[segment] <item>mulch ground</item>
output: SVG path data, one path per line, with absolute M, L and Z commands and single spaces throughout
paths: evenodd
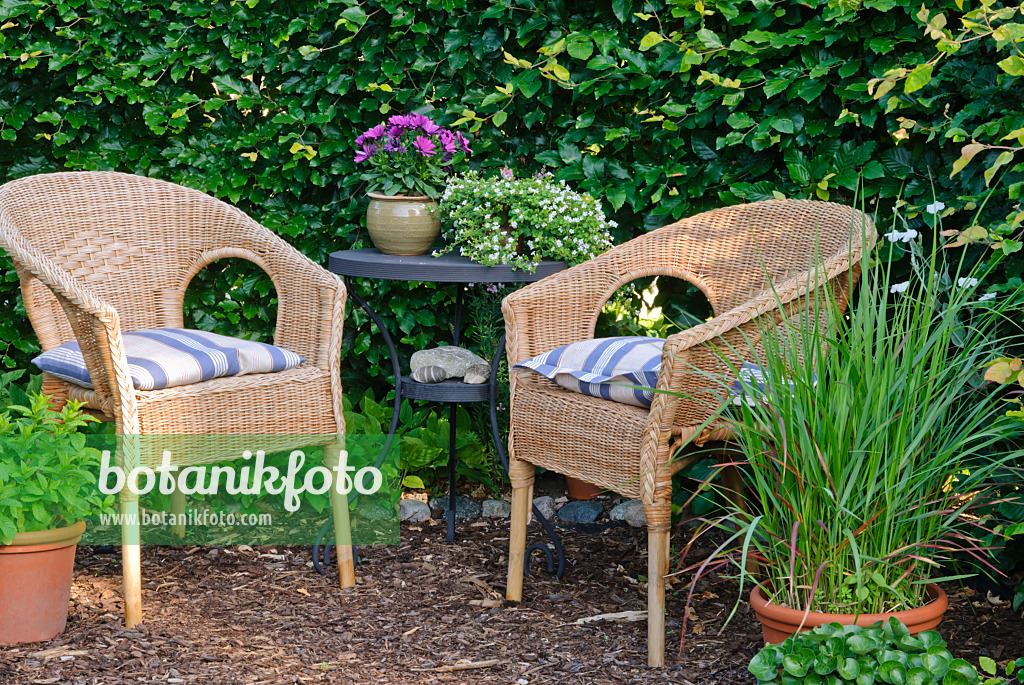
M 753 685 L 745 666 L 761 645 L 759 627 L 745 602 L 722 634 L 718 632 L 736 599 L 733 581 L 717 578 L 700 582 L 684 652 L 677 653 L 685 598 L 680 582 L 670 598 L 667 667 L 653 670 L 646 666 L 645 623 L 576 623 L 577 619 L 604 613 L 646 609 L 641 575 L 646 573 L 646 532 L 620 526 L 596 532 L 562 531 L 570 565 L 561 582 L 539 569 L 527 581 L 523 605 L 503 602 L 508 521 L 483 521 L 460 527 L 456 544 L 445 543 L 443 523 L 403 525 L 401 546 L 361 549 L 357 588 L 344 591 L 311 569 L 309 548 L 153 547 L 143 549 L 145 623 L 133 631 L 123 627 L 119 557 L 79 548 L 70 615 L 65 633 L 50 642 L 0 649 L 0 683 L 214 683 L 222 685 L 268 683 L 679 683 L 697 685 Z M 1003 661 L 1024 654 L 1024 618 L 1004 604 L 996 606 L 972 591 L 949 586 L 951 609 L 940 629 L 954 653 L 975 663 L 981 654 Z M 541 539 L 532 525 L 530 542 Z

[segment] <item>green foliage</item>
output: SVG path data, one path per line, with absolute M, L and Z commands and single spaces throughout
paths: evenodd
M 1001 685 L 1024 681 L 1024 658 L 1008 662 L 1002 670 L 1005 677 L 999 677 L 997 664 L 989 657 L 980 657 L 980 670 L 963 659 L 953 657 L 938 632 L 924 631 L 915 636 L 897 618 L 890 618 L 886 623 L 879 622 L 867 627 L 834 623 L 794 634 L 778 645 L 766 645 L 751 661 L 748 668 L 760 684 L 817 685 L 868 685 L 875 683 L 922 685 Z
M 499 178 L 490 179 L 471 173 L 452 179 L 445 190 L 439 210 L 445 226 L 442 236 L 446 244 L 441 252 L 456 250 L 478 262 L 489 265 L 512 264 L 523 270 L 534 271 L 541 259 L 560 260 L 572 265 L 584 262 L 604 252 L 613 245 L 609 231 L 616 223 L 607 221 L 601 207 L 590 195 L 573 191 L 562 181 L 556 181 L 549 173 L 527 178 L 515 178 L 511 170 L 503 169 Z
M 0 416 L 0 545 L 10 543 L 17 533 L 59 528 L 100 513 L 113 513 L 114 495 L 103 496 L 98 489 L 96 471 L 100 462 L 100 451 L 86 446 L 84 427 L 94 418 L 80 411 L 81 403 L 68 402 L 59 413 L 52 409 L 48 397 L 33 392 L 27 405 L 9 405 Z
M 449 418 L 436 409 L 426 408 L 415 409 L 406 399 L 401 405 L 399 427 L 396 437 L 399 447 L 399 464 L 407 487 L 435 487 L 440 479 L 446 480 L 450 438 Z M 500 472 L 500 466 L 496 466 L 491 455 L 489 434 L 470 430 L 471 419 L 466 409 L 460 405 L 457 411 L 456 454 L 459 460 L 456 474 L 472 482 L 480 483 L 492 491 L 497 491 L 496 478 Z M 355 403 L 345 396 L 346 432 L 352 434 L 386 434 L 393 414 L 393 408 L 377 403 L 369 392 Z

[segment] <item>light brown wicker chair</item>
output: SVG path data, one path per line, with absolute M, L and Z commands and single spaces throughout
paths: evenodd
M 843 308 L 859 274 L 858 259 L 875 242 L 875 228 L 862 213 L 837 204 L 807 201 L 768 201 L 719 209 L 682 220 L 611 249 L 599 257 L 528 286 L 506 297 L 503 303 L 510 366 L 562 345 L 593 337 L 598 314 L 609 297 L 624 284 L 643 276 L 664 275 L 685 279 L 701 288 L 716 314 L 710 321 L 667 338 L 657 388 L 672 394 L 657 393 L 649 410 L 570 392 L 528 369 L 511 372 L 510 475 L 513 491 L 507 598 L 518 602 L 522 598 L 525 538 L 536 465 L 584 480 L 643 502 L 649 526 L 648 661 L 653 666 L 664 664 L 664 576 L 668 567 L 672 475 L 693 459 L 672 459 L 678 445 L 726 439 L 730 433 L 721 423 L 709 422 L 713 408 L 725 400 L 725 391 L 709 378 L 727 378 L 743 359 L 756 363 L 760 327 L 780 323 L 779 303 L 794 314 L 828 289 Z M 724 486 L 735 493 L 742 488 L 737 469 L 726 469 Z
M 45 375 L 43 389 L 59 404 L 71 399 L 85 401 L 87 407 L 115 422 L 118 434 L 253 434 L 338 436 L 334 448 L 324 451 L 329 466 L 337 461 L 344 429 L 339 363 L 346 292 L 342 282 L 239 210 L 208 195 L 164 181 L 113 172 L 76 172 L 38 175 L 0 185 L 0 245 L 16 264 L 27 313 L 44 351 L 77 338 L 95 388 L 91 391 Z M 287 372 L 221 378 L 191 385 L 152 391 L 137 391 L 133 387 L 122 342 L 122 331 L 183 326 L 183 299 L 190 280 L 209 263 L 229 256 L 253 261 L 272 278 L 279 298 L 275 344 L 304 356 L 307 362 Z M 135 626 L 142 618 L 139 529 L 122 527 L 126 626 Z M 348 506 L 331 488 L 337 540 L 348 539 Z M 339 576 L 343 588 L 355 584 L 350 545 L 340 545 Z M 126 489 L 121 496 L 121 509 L 126 516 L 138 513 L 138 499 Z M 175 510 L 185 511 L 183 496 L 173 497 Z

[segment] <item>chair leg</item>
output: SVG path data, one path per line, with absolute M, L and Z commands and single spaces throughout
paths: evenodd
M 171 529 L 172 535 L 179 539 L 184 539 L 186 528 L 184 523 L 186 507 L 186 495 L 178 489 L 176 484 L 170 496 L 171 512 L 174 517 L 175 522 Z
M 332 487 L 330 491 L 330 498 L 333 514 L 335 538 L 335 551 L 338 569 L 340 588 L 349 588 L 355 586 L 354 561 L 350 525 L 348 500 L 347 496 L 339 493 Z
M 649 528 L 648 561 L 648 665 L 654 667 L 664 666 L 665 660 L 665 575 L 669 569 L 669 531 L 657 531 Z
M 526 532 L 531 513 L 532 503 L 532 485 L 523 487 L 514 487 L 512 493 L 511 522 L 506 598 L 515 601 L 522 601 L 523 580 L 525 561 Z
M 122 564 L 125 614 L 125 627 L 133 628 L 142 622 L 141 575 L 141 558 L 140 531 L 138 518 L 139 510 L 137 498 L 121 500 L 122 526 Z
M 337 562 L 340 587 L 344 589 L 355 586 L 354 559 L 353 555 L 348 496 L 338 492 L 336 487 L 332 486 L 329 491 L 329 497 L 332 510 L 335 539 L 335 553 Z M 343 438 L 339 436 L 338 442 L 324 447 L 324 456 L 323 465 L 330 469 L 339 465 L 344 447 Z
M 746 504 L 744 496 L 744 487 L 741 470 L 736 466 L 726 466 L 722 470 L 723 493 L 728 502 L 745 517 L 749 517 L 749 509 Z M 745 565 L 746 573 L 757 574 L 760 569 L 759 562 L 749 555 Z

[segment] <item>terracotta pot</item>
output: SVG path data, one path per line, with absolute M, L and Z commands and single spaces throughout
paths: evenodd
M 56 529 L 18 534 L 11 545 L 0 546 L 0 643 L 16 643 L 45 641 L 61 633 L 66 625 L 76 547 L 86 527 L 84 521 L 69 526 Z
M 593 499 L 603 492 L 603 488 L 597 486 L 576 478 L 565 476 L 569 498 L 575 500 L 589 500 Z
M 769 603 L 761 587 L 755 587 L 750 596 L 750 604 L 761 623 L 764 640 L 771 644 L 778 644 L 797 631 L 802 624 L 801 630 L 806 631 L 822 625 L 833 623 L 866 626 L 895 617 L 907 626 L 912 634 L 933 629 L 939 624 L 948 607 L 948 600 L 945 592 L 936 584 L 928 584 L 926 593 L 933 600 L 920 608 L 884 614 L 829 614 L 810 612 L 805 616 L 804 611 Z
M 367 214 L 367 226 L 370 237 L 374 245 L 381 253 L 395 255 L 418 255 L 428 253 L 440 232 L 440 221 L 437 212 L 437 203 L 424 196 L 390 196 L 371 192 L 367 194 L 371 199 Z

